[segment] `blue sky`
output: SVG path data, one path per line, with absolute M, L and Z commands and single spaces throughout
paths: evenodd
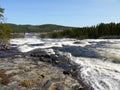
M 113 22 L 120 22 L 120 0 L 0 0 L 0 3 L 1 7 L 5 8 L 5 12 L 4 14 L 7 19 L 8 24 L 9 23 L 22 24 L 31 24 L 35 25 L 46 24 L 55 24 L 69 26 L 74 26 L 78 27 L 95 25 L 98 24 L 102 22 L 106 23 Z

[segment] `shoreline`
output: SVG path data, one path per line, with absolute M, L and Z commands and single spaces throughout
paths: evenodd
M 30 52 L 26 54 L 18 53 L 20 54 L 16 56 L 18 57 L 12 57 L 0 58 L 0 79 L 1 77 L 0 89 L 5 90 L 17 89 L 18 90 L 26 90 L 30 89 L 41 90 L 57 90 L 57 89 L 61 90 L 65 90 L 65 88 L 68 90 L 76 90 L 81 89 L 79 90 L 84 90 L 81 84 L 73 77 L 72 76 L 70 70 L 68 70 L 72 67 L 66 64 L 68 63 L 60 61 L 62 62 L 55 60 L 54 54 L 53 56 L 49 56 L 47 53 L 40 50 L 36 50 L 39 52 L 39 55 L 36 54 L 32 52 Z M 62 67 L 62 66 L 66 66 L 67 67 Z M 7 51 L 8 50 L 4 51 L 7 52 Z

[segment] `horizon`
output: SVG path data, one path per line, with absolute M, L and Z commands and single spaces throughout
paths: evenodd
M 55 25 L 67 27 L 71 27 L 80 28 L 89 27 L 96 26 L 102 23 L 106 24 L 115 23 L 115 24 L 120 23 L 120 22 L 110 22 L 106 23 L 102 22 L 94 25 L 88 26 L 70 26 L 57 24 L 22 24 L 10 23 L 6 23 L 9 24 L 22 25 L 31 25 L 35 26 L 48 25 Z
M 80 0 L 82 1 L 76 0 L 64 0 L 58 1 L 52 0 L 50 1 L 46 0 L 42 1 L 34 0 L 28 1 L 20 0 L 22 1 L 10 0 L 0 0 L 0 4 L 2 8 L 5 8 L 4 16 L 7 18 L 7 23 L 10 23 L 22 25 L 35 25 L 52 24 L 65 26 L 80 27 L 93 26 L 102 23 L 109 23 L 113 22 L 118 23 L 120 22 L 120 14 L 119 10 L 120 6 L 120 1 L 118 0 L 97 0 L 99 1 L 93 0 Z

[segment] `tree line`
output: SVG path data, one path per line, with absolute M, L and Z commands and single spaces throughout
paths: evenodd
M 61 32 L 55 32 L 49 33 L 45 35 L 41 36 L 43 37 L 58 38 L 72 38 L 85 39 L 90 38 L 90 39 L 105 38 L 120 38 L 120 23 L 116 23 L 110 22 L 112 23 L 104 24 L 106 23 L 101 23 L 95 26 L 88 27 L 76 28 L 65 29 Z
M 69 28 L 71 27 L 67 27 L 59 25 L 50 24 L 36 25 L 20 25 L 9 23 L 7 23 L 11 28 L 13 31 L 13 33 L 26 33 L 24 32 L 31 33 L 36 33 L 49 32 L 56 31 L 54 30 L 58 31 Z

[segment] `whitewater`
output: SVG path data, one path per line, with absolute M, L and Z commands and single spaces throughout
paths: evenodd
M 83 40 L 71 39 L 49 39 L 51 38 L 45 39 L 38 38 L 33 37 L 35 38 L 22 38 L 12 39 L 10 40 L 10 44 L 15 45 L 18 49 L 21 52 L 26 53 L 33 50 L 38 49 L 43 49 L 50 54 L 56 54 L 56 53 L 66 58 L 74 65 L 74 64 L 77 65 L 77 79 L 81 82 L 86 86 L 90 88 L 87 89 L 92 90 L 120 90 L 120 40 L 118 39 L 87 39 Z

